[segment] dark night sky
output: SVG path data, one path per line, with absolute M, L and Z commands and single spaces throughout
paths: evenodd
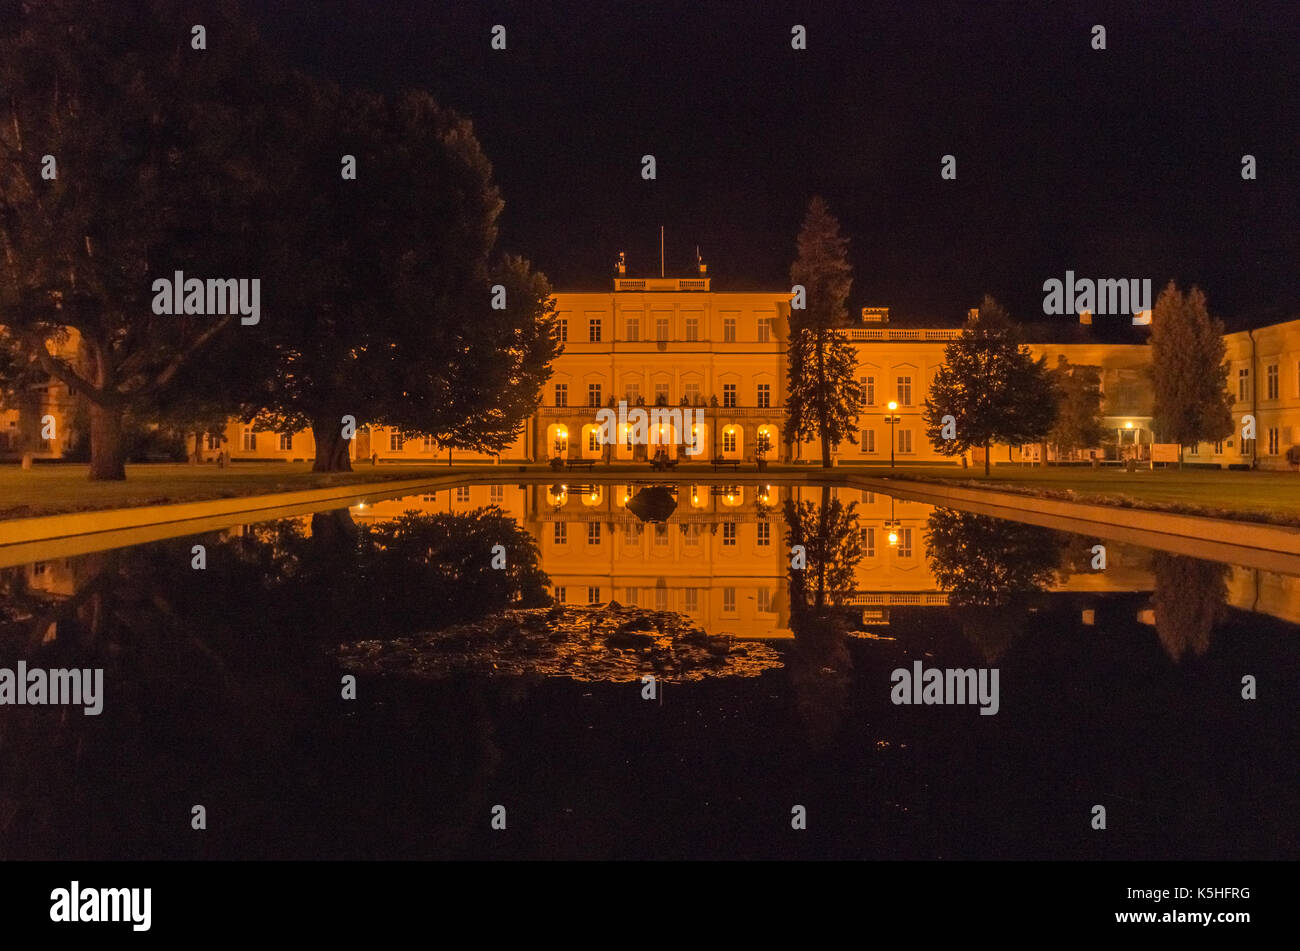
M 785 288 L 797 229 L 809 196 L 823 193 L 850 237 L 855 279 L 849 306 L 888 305 L 899 321 L 952 325 L 988 291 L 1023 320 L 1041 319 L 1042 282 L 1072 269 L 1079 277 L 1152 278 L 1156 294 L 1169 278 L 1205 288 L 1213 312 L 1239 327 L 1300 316 L 1295 294 L 1300 204 L 1300 3 L 1186 3 L 872 2 L 745 3 L 720 0 L 629 4 L 375 0 L 277 0 L 250 4 L 265 34 L 292 62 L 341 82 L 383 90 L 420 86 L 472 119 L 506 198 L 500 245 L 530 257 L 559 290 L 608 289 L 617 250 L 626 250 L 632 276 L 658 274 L 658 226 L 666 226 L 669 273 L 687 274 L 698 242 L 718 290 Z M 492 52 L 488 33 L 495 22 L 508 27 L 508 51 Z M 640 180 L 640 155 L 657 156 L 658 181 Z M 957 156 L 957 182 L 940 180 L 940 156 Z M 790 27 L 808 26 L 809 50 L 791 50 Z M 1241 155 L 1258 159 L 1258 181 L 1240 179 Z M 1093 23 L 1107 27 L 1107 51 L 1089 47 Z

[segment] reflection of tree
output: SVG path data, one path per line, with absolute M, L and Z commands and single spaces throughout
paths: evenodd
M 791 613 L 810 608 L 819 611 L 829 604 L 840 604 L 853 589 L 856 568 L 862 556 L 855 501 L 843 504 L 839 498 L 832 498 L 830 486 L 822 486 L 820 505 L 788 498 L 783 502 L 787 528 L 787 542 L 790 546 L 802 545 L 806 552 L 806 567 L 802 570 L 792 568 L 790 572 Z
M 949 603 L 960 607 L 1004 605 L 1015 596 L 1041 591 L 1054 580 L 1061 562 L 1062 540 L 1058 533 L 1044 528 L 951 509 L 936 508 L 928 520 L 926 535 L 927 552 L 938 587 L 950 594 Z
M 847 646 L 847 618 L 840 605 L 852 594 L 856 568 L 862 556 L 855 501 L 845 504 L 831 496 L 830 486 L 822 486 L 820 505 L 787 498 L 784 503 L 788 545 L 803 545 L 807 554 L 805 569 L 789 568 L 790 622 L 796 640 L 785 658 L 798 708 L 815 744 L 826 743 L 837 731 L 847 697 L 853 662 Z
M 1162 645 L 1173 660 L 1178 661 L 1189 653 L 1199 657 L 1208 649 L 1212 628 L 1225 617 L 1228 565 L 1157 551 L 1151 555 L 1155 584 L 1152 598 L 1157 632 Z

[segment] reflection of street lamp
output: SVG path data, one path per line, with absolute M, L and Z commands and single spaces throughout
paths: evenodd
M 888 543 L 890 547 L 897 547 L 899 536 L 898 530 L 901 523 L 894 516 L 894 506 L 895 500 L 891 496 L 891 517 L 884 522 L 884 526 L 887 532 Z
M 896 413 L 898 406 L 897 401 L 889 401 L 888 406 L 890 413 L 885 416 L 885 421 L 889 423 L 891 428 L 890 432 L 891 454 L 891 470 L 895 465 L 895 425 L 902 420 Z

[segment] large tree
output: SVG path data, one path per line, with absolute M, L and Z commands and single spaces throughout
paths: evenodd
M 5 89 L 0 137 L 0 316 L 22 357 L 88 401 L 91 437 L 90 479 L 124 479 L 123 418 L 147 416 L 161 404 L 160 392 L 178 381 L 201 352 L 222 334 L 241 332 L 239 316 L 155 315 L 152 281 L 182 271 L 201 278 L 251 278 L 256 245 L 250 210 L 263 198 L 261 167 L 252 150 L 265 137 L 263 101 L 275 91 L 271 72 L 254 31 L 224 7 L 203 9 L 161 0 L 124 4 L 102 0 L 0 1 L 0 89 Z M 52 353 L 46 342 L 68 328 L 79 333 L 81 360 Z M 198 23 L 205 29 L 202 45 L 193 28 Z
M 956 455 L 975 447 L 983 447 L 986 477 L 990 470 L 989 448 L 995 442 L 1017 445 L 1039 441 L 1048 433 L 1056 418 L 1056 393 L 1043 358 L 1035 360 L 1004 310 L 990 297 L 986 295 L 975 318 L 968 322 L 961 335 L 946 347 L 944 364 L 935 375 L 923 412 L 929 438 L 941 455 Z
M 265 227 L 276 237 L 268 269 L 282 295 L 265 337 L 276 364 L 262 391 L 249 400 L 245 414 L 283 432 L 310 426 L 315 438 L 317 472 L 351 469 L 342 418 L 434 436 L 447 446 L 499 449 L 508 444 L 534 409 L 558 346 L 549 285 L 520 258 L 494 259 L 496 221 L 503 204 L 470 123 L 418 91 L 391 98 L 347 92 L 305 77 L 294 78 L 300 93 L 286 106 L 279 136 L 289 160 Z
M 1099 367 L 1090 365 L 1074 365 L 1063 355 L 1059 355 L 1056 367 L 1051 370 L 1051 377 L 1059 398 L 1057 419 L 1045 439 L 1057 448 L 1058 455 L 1099 446 L 1106 435 L 1101 416 L 1102 398 Z
M 1184 446 L 1224 438 L 1233 431 L 1232 398 L 1227 389 L 1228 369 L 1222 322 L 1209 316 L 1204 295 L 1195 285 L 1185 296 L 1171 280 L 1156 300 L 1153 312 L 1150 341 L 1152 361 L 1150 369 L 1154 387 L 1153 427 L 1161 440 L 1178 442 L 1180 467 Z
M 847 257 L 847 238 L 841 235 L 839 223 L 822 198 L 812 198 L 797 239 L 797 256 L 789 271 L 792 284 L 804 287 L 804 308 L 791 307 L 785 429 L 791 442 L 801 442 L 816 434 L 820 438 L 822 467 L 831 468 L 831 447 L 845 441 L 856 444 L 856 423 L 864 397 L 856 376 L 856 352 L 840 330 L 848 323 L 845 304 L 851 285 L 851 269 Z

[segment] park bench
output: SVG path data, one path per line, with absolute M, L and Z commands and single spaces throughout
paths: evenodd
M 596 461 L 593 459 L 570 459 L 566 461 L 566 468 L 571 471 L 576 468 L 584 468 L 588 470 L 592 469 Z
M 728 467 L 737 471 L 742 461 L 735 459 L 713 458 L 712 463 L 713 469 L 716 473 L 720 468 Z
M 677 468 L 679 460 L 663 457 L 650 459 L 650 463 L 652 470 L 659 471 L 665 471 Z

